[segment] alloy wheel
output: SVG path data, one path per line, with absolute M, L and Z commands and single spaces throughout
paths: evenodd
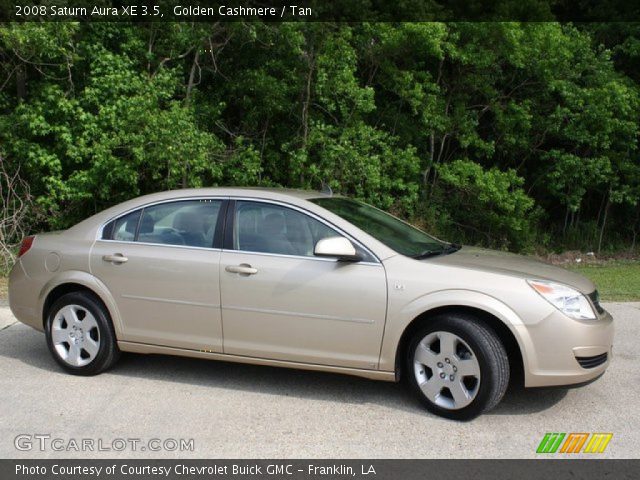
M 97 321 L 92 313 L 85 307 L 75 304 L 63 306 L 56 314 L 51 324 L 51 338 L 55 351 L 62 360 L 71 366 L 80 367 L 87 365 L 97 356 L 100 346 L 100 334 Z
M 414 367 L 414 372 L 418 386 L 429 400 L 436 405 L 449 410 L 456 410 L 466 407 L 474 400 L 478 393 L 481 379 L 480 367 L 476 355 L 469 345 L 461 338 L 453 333 L 442 331 L 437 331 L 428 334 L 419 342 L 415 350 L 413 359 Z

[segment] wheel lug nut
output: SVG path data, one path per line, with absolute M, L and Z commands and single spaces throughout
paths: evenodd
M 453 366 L 453 371 L 456 372 L 457 372 L 457 367 L 455 366 Z
M 437 366 L 440 368 L 444 367 L 442 366 L 444 365 L 440 362 L 438 362 Z
M 442 372 L 441 374 L 440 372 L 440 377 L 444 379 L 446 376 L 444 372 Z
M 451 374 L 450 379 L 452 382 L 455 378 L 455 376 L 453 375 L 452 376 Z
M 445 361 L 448 365 L 450 363 L 450 359 L 449 358 L 445 358 Z

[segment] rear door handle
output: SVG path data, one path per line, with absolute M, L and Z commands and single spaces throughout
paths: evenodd
M 119 254 L 109 255 L 105 255 L 102 257 L 103 261 L 117 264 L 124 263 L 128 261 L 127 257 L 123 255 L 118 253 Z
M 227 272 L 248 275 L 258 274 L 258 269 L 254 268 L 247 264 L 242 264 L 240 265 L 230 266 L 226 266 L 225 269 Z

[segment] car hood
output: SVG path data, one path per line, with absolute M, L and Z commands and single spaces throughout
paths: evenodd
M 549 280 L 571 286 L 585 294 L 589 294 L 595 290 L 595 285 L 589 279 L 565 269 L 548 264 L 526 256 L 481 248 L 464 246 L 455 253 L 428 258 L 423 261 L 439 264 L 465 268 L 469 268 L 531 279 Z

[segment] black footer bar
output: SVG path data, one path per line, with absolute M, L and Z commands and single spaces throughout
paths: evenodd
M 555 480 L 572 479 L 626 479 L 636 478 L 640 469 L 640 460 L 565 459 L 515 460 L 323 460 L 175 460 L 72 459 L 56 460 L 8 460 L 0 460 L 0 478 L 4 480 L 15 479 L 29 480 L 34 479 L 124 479 L 161 480 L 219 479 L 248 480 L 256 479 L 287 480 L 337 479 L 378 480 L 394 479 L 409 480 L 420 479 L 455 480 L 521 480 L 536 479 Z

